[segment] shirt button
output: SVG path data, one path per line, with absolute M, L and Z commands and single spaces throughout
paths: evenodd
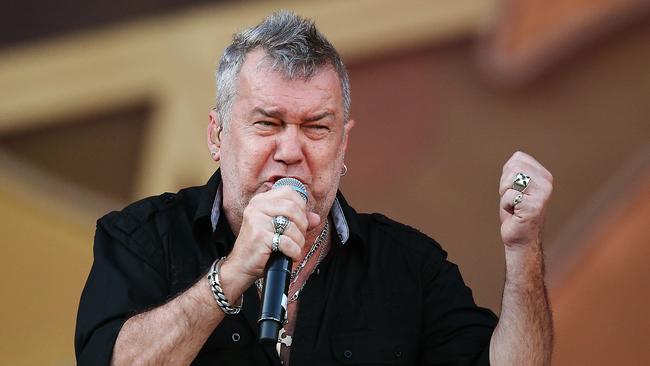
M 346 359 L 350 359 L 352 356 L 352 351 L 350 350 L 345 350 L 343 354 L 343 355 Z
M 397 352 L 396 350 L 394 354 L 395 358 L 401 358 L 402 356 L 402 352 L 398 350 Z
M 231 337 L 234 342 L 238 342 L 241 338 L 240 334 L 236 332 L 232 334 L 232 337 Z

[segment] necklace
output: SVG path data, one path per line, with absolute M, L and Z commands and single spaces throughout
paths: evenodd
M 299 289 L 289 298 L 288 303 L 291 303 L 297 300 L 299 295 L 305 286 L 307 282 L 307 280 L 305 280 Z M 317 259 L 317 261 L 308 278 L 311 277 L 311 276 L 320 263 L 322 259 L 325 252 L 325 247 L 324 245 Z M 296 279 L 291 283 L 295 283 L 297 281 L 297 277 Z M 325 228 L 326 230 L 327 228 L 327 224 Z
M 325 239 L 329 231 L 329 221 L 327 221 L 323 229 L 315 241 L 307 254 L 300 263 L 296 269 L 292 271 L 290 279 L 290 284 L 294 284 L 298 281 L 298 276 L 307 264 L 309 260 L 322 244 L 326 242 Z M 300 293 L 303 289 L 307 281 L 305 280 L 299 289 L 289 298 L 288 303 L 291 303 L 297 300 Z M 325 249 L 324 247 L 319 254 L 316 264 L 309 275 L 309 277 L 311 276 L 322 260 Z M 263 279 L 261 278 L 255 281 L 257 287 L 261 294 L 263 290 Z
M 324 241 L 328 233 L 329 229 L 329 221 L 327 221 L 323 229 L 315 241 L 307 254 L 303 259 L 295 270 L 291 274 L 291 278 L 292 284 L 296 282 L 298 275 L 306 265 L 309 260 Z
M 327 222 L 321 233 L 312 246 L 312 247 L 299 266 L 296 270 L 292 272 L 292 280 L 291 284 L 295 284 L 299 273 L 305 266 L 309 259 L 322 244 L 325 243 L 322 248 L 319 254 L 315 265 L 307 278 L 296 292 L 288 299 L 288 304 L 296 301 L 307 282 L 307 280 L 314 272 L 322 260 L 325 252 L 327 243 L 325 239 L 328 233 L 329 226 L 329 222 Z M 279 356 L 281 352 L 281 346 L 283 345 L 288 348 L 292 346 L 292 336 L 287 333 L 283 325 L 279 331 L 277 344 L 276 348 Z M 259 279 L 256 283 L 260 292 L 262 291 L 262 279 Z

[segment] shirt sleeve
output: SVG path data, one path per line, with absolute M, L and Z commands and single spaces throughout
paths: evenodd
M 423 334 L 419 364 L 424 365 L 466 366 L 473 365 L 489 365 L 489 349 L 490 339 L 498 319 L 492 311 L 477 306 L 473 299 L 471 290 L 466 286 L 456 265 L 446 260 L 445 252 L 438 270 L 427 283 L 423 300 L 425 308 L 425 313 L 423 319 Z
M 163 303 L 167 299 L 168 290 L 164 276 L 150 265 L 138 250 L 138 243 L 133 241 L 131 236 L 112 225 L 106 225 L 100 220 L 97 227 L 94 244 L 94 261 L 81 297 L 78 311 L 75 338 L 75 349 L 78 365 L 109 365 L 117 336 L 124 322 L 133 315 Z

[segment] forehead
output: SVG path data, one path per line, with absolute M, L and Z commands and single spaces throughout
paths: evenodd
M 285 109 L 295 112 L 308 112 L 328 110 L 334 113 L 337 117 L 342 116 L 342 94 L 338 75 L 332 67 L 323 67 L 308 79 L 301 77 L 290 79 L 281 72 L 271 69 L 265 53 L 258 50 L 248 54 L 239 74 L 237 90 L 237 101 L 246 105 L 247 109 L 253 109 L 257 107 L 274 107 L 281 110 Z

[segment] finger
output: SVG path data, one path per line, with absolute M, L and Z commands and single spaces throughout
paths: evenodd
M 507 190 L 501 197 L 499 206 L 501 210 L 503 210 L 512 214 L 514 213 L 515 207 L 521 208 L 524 203 L 529 196 L 524 193 L 514 190 Z M 515 203 L 515 198 L 520 195 L 522 196 L 518 200 L 519 203 Z
M 305 244 L 305 236 L 295 225 L 289 224 L 289 225 L 283 234 L 285 236 L 289 238 L 300 247 L 301 251 Z
M 532 156 L 526 153 L 517 150 L 513 156 L 525 163 L 534 168 L 535 171 L 539 178 L 543 178 L 547 180 L 552 180 L 552 176 L 550 172 L 537 160 Z
M 529 183 L 533 183 L 539 175 L 537 173 L 537 168 L 527 163 L 522 162 L 518 162 L 515 164 L 511 164 L 509 168 L 504 170 L 501 176 L 499 184 L 499 194 L 502 195 L 508 189 L 514 189 L 513 186 L 518 173 L 523 173 L 529 176 L 531 179 Z M 531 189 L 530 184 L 526 190 Z
M 530 178 L 531 178 L 526 188 L 523 192 L 525 196 L 530 196 L 541 199 L 542 201 L 546 201 L 550 196 L 552 192 L 553 188 L 552 182 L 544 178 L 541 178 L 533 173 L 529 174 Z M 501 196 L 508 192 L 520 192 L 513 188 L 514 179 L 511 180 L 502 178 L 500 185 L 500 192 Z M 516 176 L 516 172 L 515 174 L 512 176 Z
M 552 183 L 553 178 L 552 174 L 538 161 L 530 155 L 520 151 L 514 153 L 504 165 L 502 171 L 504 174 L 506 171 L 515 172 L 515 174 L 520 171 L 524 168 L 530 169 L 530 173 L 534 173 L 538 179 L 542 178 Z M 516 170 L 521 169 L 518 171 Z
M 265 215 L 269 217 L 269 222 L 271 222 L 272 218 L 281 215 L 287 217 L 291 222 L 294 225 L 304 234 L 308 228 L 309 223 L 307 218 L 307 214 L 305 211 L 305 207 L 298 204 L 295 200 L 291 200 L 284 198 L 278 198 L 280 199 L 268 200 L 258 200 L 252 205 L 254 209 L 257 209 Z
M 319 225 L 321 221 L 320 215 L 317 215 L 319 214 L 313 212 L 309 212 L 307 216 L 308 221 L 309 225 L 308 226 L 308 230 L 310 230 Z
M 499 202 L 499 217 L 501 218 L 501 222 L 510 217 L 514 216 L 520 219 L 523 219 L 532 214 L 532 209 L 536 207 L 536 200 L 534 196 L 526 193 L 522 193 L 513 189 L 509 189 L 504 193 Z
M 510 215 L 522 220 L 527 220 L 543 218 L 548 200 L 548 195 L 545 191 L 543 194 L 529 194 L 527 191 L 523 193 L 519 203 L 515 205 L 514 200 L 520 192 L 509 190 L 501 197 L 500 204 L 500 216 L 502 220 Z
M 288 257 L 295 261 L 299 261 L 301 258 L 301 253 L 302 251 L 300 246 L 296 243 L 293 240 L 290 236 L 284 235 L 280 235 L 278 250 Z M 272 235 L 267 245 L 269 252 L 273 252 L 272 248 L 273 246 L 273 237 Z
M 304 212 L 306 216 L 307 208 L 306 201 L 294 190 L 287 186 L 283 186 L 266 192 L 255 195 L 251 200 L 249 204 L 252 204 L 261 207 L 278 207 L 282 209 L 286 209 L 295 211 L 299 210 Z M 288 206 L 290 201 L 296 206 Z
M 504 165 L 504 170 L 511 164 L 519 162 L 522 162 L 532 166 L 542 166 L 535 158 L 528 154 L 524 152 L 520 151 L 516 151 L 508 160 Z
M 269 191 L 269 197 L 274 198 L 283 198 L 291 200 L 297 203 L 302 206 L 306 207 L 306 201 L 300 193 L 299 193 L 293 188 L 289 186 L 282 186 L 273 189 Z

